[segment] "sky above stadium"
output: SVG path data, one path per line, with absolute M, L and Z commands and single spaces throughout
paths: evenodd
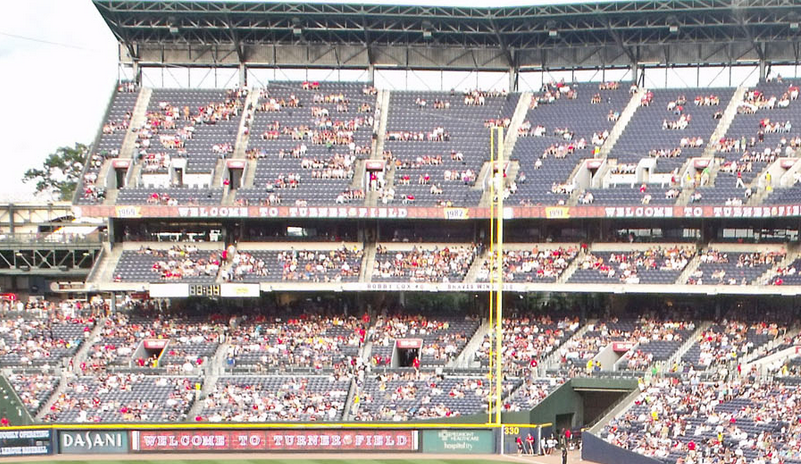
M 3 107 L 0 125 L 4 140 L 3 167 L 0 171 L 0 202 L 30 200 L 35 186 L 21 182 L 24 171 L 32 167 L 39 167 L 46 156 L 57 148 L 77 142 L 90 143 L 96 134 L 117 75 L 116 41 L 90 0 L 34 0 L 4 4 L 4 14 L 0 16 L 0 96 Z M 545 3 L 533 1 L 502 0 L 493 2 L 494 6 Z M 432 4 L 426 1 L 406 0 L 391 2 L 375 0 L 361 3 Z M 442 1 L 435 4 L 446 6 L 471 5 L 470 1 Z M 571 1 L 547 3 L 576 3 Z
M 89 143 L 95 135 L 117 75 L 115 39 L 90 1 L 82 0 L 36 0 L 21 2 L 7 2 L 0 19 L 0 100 L 2 107 L 0 130 L 5 141 L 2 156 L 3 164 L 0 170 L 0 201 L 17 201 L 31 196 L 35 186 L 21 182 L 24 171 L 32 167 L 39 167 L 46 156 L 60 146 L 71 145 L 75 142 Z

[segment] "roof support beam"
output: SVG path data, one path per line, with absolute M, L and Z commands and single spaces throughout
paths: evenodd
M 510 68 L 514 67 L 514 60 L 508 46 L 507 40 L 500 32 L 494 19 L 490 16 L 490 25 L 499 44 L 502 52 L 506 59 L 507 64 Z

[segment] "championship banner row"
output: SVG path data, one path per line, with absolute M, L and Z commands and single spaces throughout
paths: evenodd
M 384 219 L 439 219 L 450 220 L 489 219 L 490 208 L 442 208 L 406 207 L 260 207 L 248 206 L 192 207 L 147 205 L 139 206 L 124 206 L 98 205 L 94 206 L 73 206 L 73 213 L 76 218 L 85 217 L 102 218 L 106 217 L 121 218 L 212 218 L 216 219 L 237 218 Z M 762 206 L 577 206 L 571 207 L 553 206 L 507 207 L 503 209 L 503 218 L 510 219 L 540 218 L 545 219 L 598 218 L 776 218 L 801 216 L 801 205 Z
M 369 428 L 359 429 L 260 429 L 243 427 L 220 429 L 166 429 L 130 430 L 122 429 L 58 430 L 44 429 L 7 431 L 0 434 L 0 455 L 40 455 L 56 453 L 77 455 L 102 454 L 205 452 L 305 452 L 324 451 L 410 453 L 421 451 L 427 453 L 438 453 L 483 454 L 496 452 L 496 433 L 492 430 L 470 429 L 429 430 Z
M 256 298 L 260 296 L 261 288 L 260 284 L 230 283 L 214 284 L 152 283 L 149 286 L 149 296 L 155 298 L 216 297 L 235 298 Z M 433 292 L 454 292 L 471 291 L 486 292 L 496 287 L 488 283 L 413 283 L 407 282 L 377 283 L 353 283 L 331 284 L 341 291 L 410 291 Z M 527 284 L 504 283 L 503 290 L 517 292 L 527 292 Z M 310 284 L 299 282 L 297 288 L 307 289 Z M 328 284 L 312 284 L 321 288 Z M 289 290 L 281 286 L 280 290 Z

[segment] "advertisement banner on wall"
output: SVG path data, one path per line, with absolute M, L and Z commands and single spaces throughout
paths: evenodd
M 425 453 L 448 453 L 471 454 L 491 454 L 495 452 L 495 435 L 493 431 L 489 430 L 424 430 L 422 437 L 422 451 Z
M 41 455 L 50 454 L 52 449 L 51 438 L 51 431 L 43 429 L 35 429 L 33 430 L 20 430 L 0 431 L 0 456 L 12 456 Z
M 178 298 L 182 297 L 184 298 L 189 297 L 189 284 L 175 283 L 156 284 L 154 283 L 149 285 L 149 293 L 152 298 Z
M 223 283 L 221 287 L 220 295 L 223 297 L 246 298 L 258 298 L 260 295 L 260 288 L 259 284 L 228 283 Z
M 417 431 L 405 430 L 203 430 L 157 431 L 131 431 L 131 447 L 134 452 L 242 451 L 279 451 L 283 452 L 300 451 L 306 452 L 343 450 L 348 451 L 383 452 L 417 451 Z
M 59 431 L 59 452 L 63 454 L 123 454 L 129 451 L 128 431 L 115 430 L 111 431 L 102 431 L 93 430 L 89 431 Z

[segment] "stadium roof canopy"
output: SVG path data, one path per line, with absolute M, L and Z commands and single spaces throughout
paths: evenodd
M 120 43 L 120 62 L 138 65 L 309 67 L 368 68 L 519 70 L 529 68 L 587 68 L 666 64 L 798 63 L 801 53 L 801 0 L 703 0 L 625 1 L 483 8 L 415 6 L 342 3 L 282 3 L 243 1 L 174 1 L 94 0 L 95 5 Z

